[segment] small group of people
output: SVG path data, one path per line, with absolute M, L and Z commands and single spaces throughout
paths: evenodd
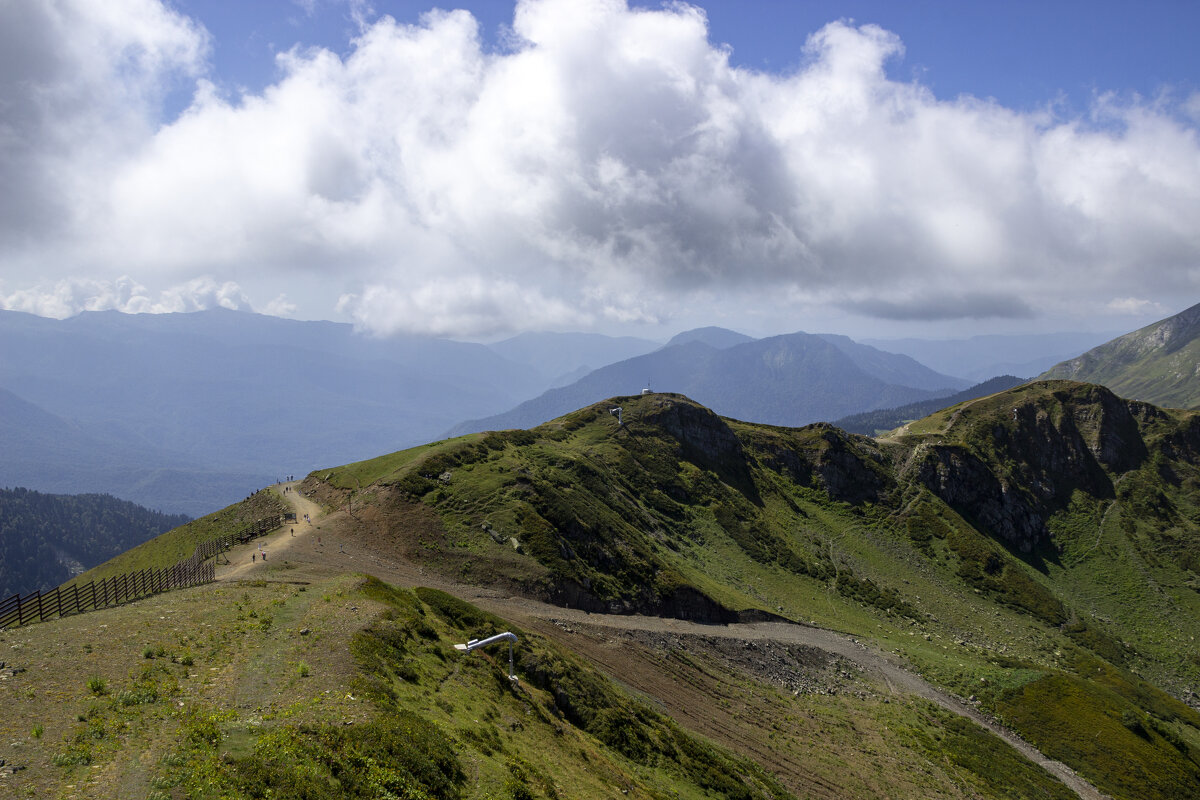
M 260 547 L 257 553 L 252 553 L 252 563 L 256 562 L 257 558 L 261 555 L 261 559 L 265 562 L 267 559 L 267 554 L 265 550 Z

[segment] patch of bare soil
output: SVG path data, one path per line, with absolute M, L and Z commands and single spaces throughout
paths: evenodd
M 835 695 L 852 692 L 861 697 L 876 696 L 875 692 L 867 690 L 862 679 L 863 668 L 849 659 L 818 648 L 800 644 L 775 642 L 771 640 L 759 641 L 696 634 L 660 633 L 639 630 L 620 632 L 622 637 L 663 655 L 700 653 L 727 668 L 789 692 L 794 696 L 803 694 Z

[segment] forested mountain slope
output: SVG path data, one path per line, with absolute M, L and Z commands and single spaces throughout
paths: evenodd
M 14 594 L 51 589 L 74 576 L 189 520 L 186 516 L 162 514 L 107 495 L 52 495 L 19 489 L 0 489 L 0 599 Z

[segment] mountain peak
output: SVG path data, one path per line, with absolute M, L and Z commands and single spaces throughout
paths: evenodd
M 748 342 L 754 341 L 754 338 L 731 330 L 715 326 L 707 326 L 682 332 L 671 338 L 664 347 L 670 347 L 693 342 L 701 342 L 717 349 L 724 349 Z

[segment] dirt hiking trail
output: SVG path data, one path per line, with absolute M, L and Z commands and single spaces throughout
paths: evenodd
M 891 655 L 842 633 L 811 626 L 781 622 L 704 624 L 663 617 L 597 614 L 556 606 L 499 590 L 455 582 L 413 563 L 398 550 L 381 548 L 354 535 L 346 511 L 328 512 L 300 492 L 298 480 L 271 486 L 297 513 L 297 522 L 228 551 L 229 564 L 217 568 L 217 581 L 258 580 L 308 580 L 346 572 L 361 572 L 400 586 L 425 586 L 443 590 L 546 636 L 558 639 L 584 631 L 602 632 L 632 632 L 801 645 L 850 660 L 894 695 L 915 695 L 970 720 L 1004 740 L 1028 760 L 1040 766 L 1084 800 L 1110 800 L 1066 765 L 1046 757 L 1036 748 L 961 699 L 930 684 Z M 608 641 L 604 648 L 580 634 L 567 641 L 593 658 L 611 672 L 622 673 L 619 651 L 627 649 Z M 639 684 L 634 676 L 621 674 L 622 680 L 653 697 L 655 686 Z M 261 550 L 269 554 L 266 562 L 256 556 Z
M 296 512 L 296 523 L 289 522 L 274 531 L 245 543 L 233 546 L 226 554 L 227 563 L 218 565 L 215 576 L 216 581 L 232 581 L 258 577 L 255 573 L 260 570 L 266 570 L 271 562 L 259 556 L 263 553 L 275 561 L 286 560 L 294 545 L 313 536 L 320 538 L 320 534 L 314 533 L 324 512 L 320 506 L 301 494 L 299 490 L 300 480 L 278 483 L 269 488 L 277 493 Z

